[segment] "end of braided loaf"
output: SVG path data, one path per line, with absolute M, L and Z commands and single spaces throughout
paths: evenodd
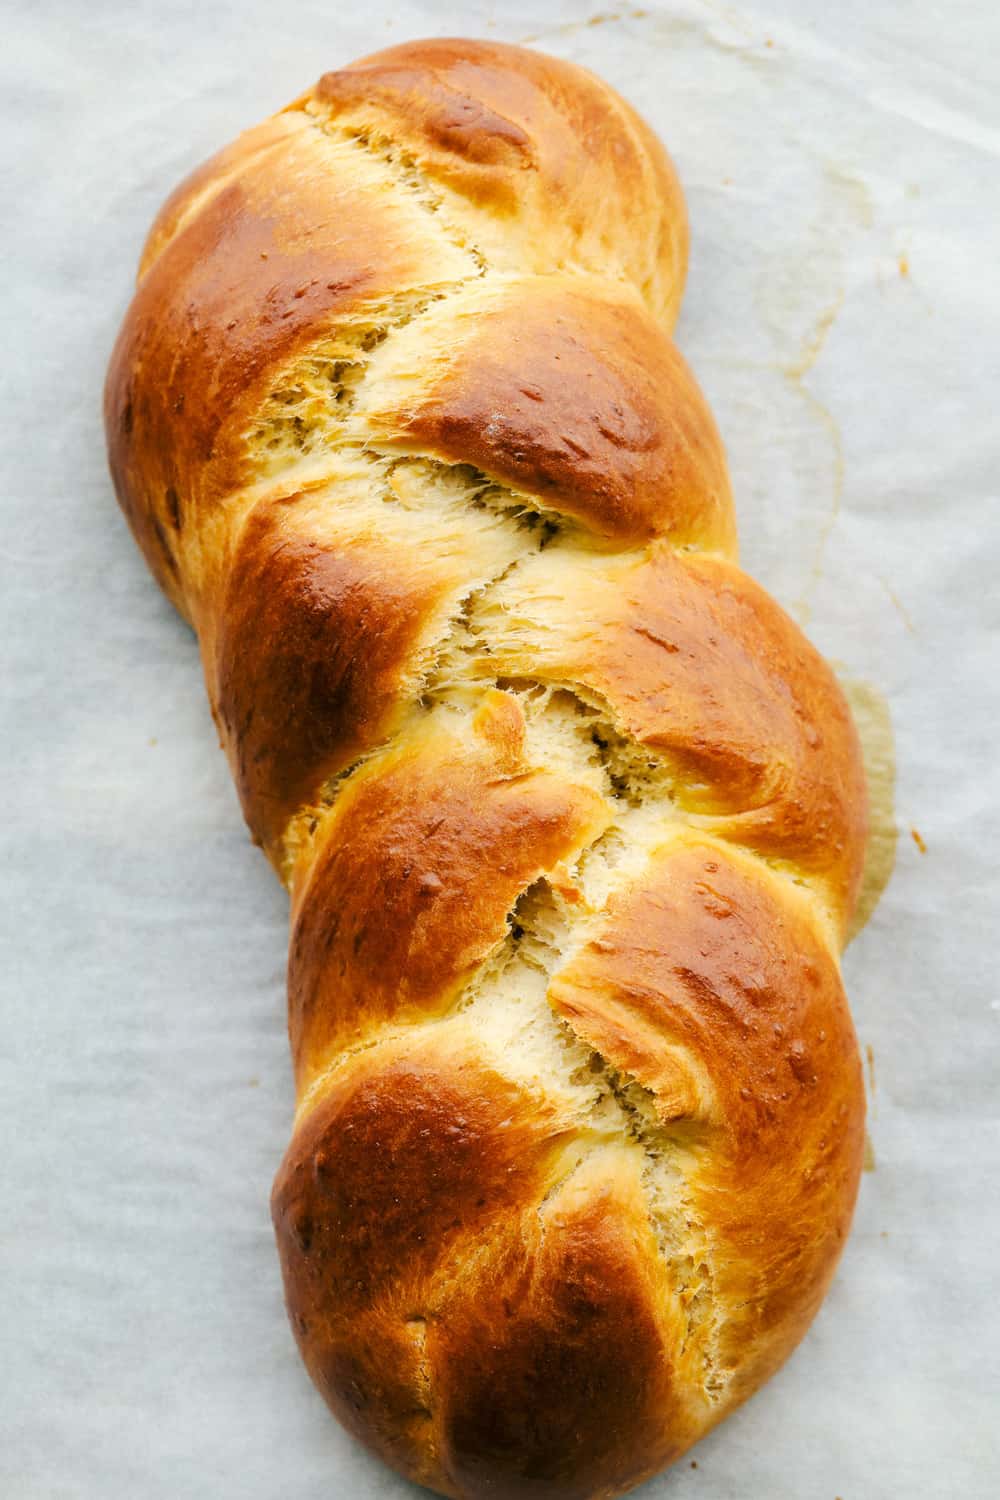
M 157 578 L 198 631 L 212 706 L 251 828 L 292 892 L 289 1023 L 299 1100 L 293 1137 L 272 1200 L 290 1318 L 313 1380 L 346 1426 L 407 1475 L 448 1495 L 589 1500 L 620 1493 L 671 1461 L 756 1388 L 792 1350 L 821 1302 L 849 1226 L 861 1163 L 864 1090 L 837 959 L 857 890 L 866 836 L 865 791 L 854 727 L 831 672 L 777 605 L 737 568 L 731 497 L 721 442 L 700 390 L 668 337 L 683 287 L 688 234 L 680 186 L 660 145 L 619 96 L 583 70 L 521 49 L 456 40 L 399 46 L 335 73 L 207 164 L 168 200 L 146 244 L 138 288 L 113 356 L 105 400 L 111 465 L 120 501 Z

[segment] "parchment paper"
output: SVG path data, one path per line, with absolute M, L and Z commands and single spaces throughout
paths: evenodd
M 2 1117 L 3 1157 L 0 1492 L 11 1500 L 370 1500 L 416 1494 L 339 1431 L 307 1381 L 286 1326 L 268 1213 L 269 1183 L 288 1139 L 293 1095 L 284 1032 L 285 898 L 247 837 L 205 707 L 194 641 L 155 591 L 111 499 L 98 415 L 104 367 L 149 218 L 181 173 L 326 70 L 389 42 L 435 32 L 527 39 L 598 69 L 642 110 L 670 145 L 686 185 L 693 227 L 692 272 L 678 336 L 711 400 L 729 447 L 746 561 L 893 726 L 899 835 L 895 873 L 880 906 L 847 955 L 846 976 L 869 1066 L 871 1151 L 854 1232 L 831 1296 L 804 1345 L 766 1390 L 642 1500 L 992 1499 L 999 1493 L 997 996 L 991 939 L 997 924 L 998 541 L 997 448 L 1000 14 L 994 6 L 766 0 L 755 11 L 693 0 L 635 6 L 536 4 L 137 3 L 23 2 L 6 8 L 1 49 L 5 218 L 3 713 L 4 780 Z

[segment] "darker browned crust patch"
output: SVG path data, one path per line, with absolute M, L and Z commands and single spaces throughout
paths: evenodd
M 516 1224 L 494 1244 L 492 1255 L 445 1295 L 428 1327 L 427 1351 L 437 1400 L 441 1465 L 458 1494 L 495 1497 L 499 1500 L 583 1500 L 628 1489 L 676 1455 L 692 1438 L 690 1419 L 674 1391 L 671 1364 L 648 1272 L 656 1257 L 647 1221 L 623 1188 L 629 1182 L 613 1167 L 602 1178 L 590 1179 L 585 1197 L 567 1189 L 544 1208 L 541 1222 Z
M 571 289 L 540 276 L 515 282 L 503 300 L 463 316 L 461 303 L 424 315 L 429 344 L 449 347 L 448 358 L 427 389 L 403 410 L 376 413 L 370 420 L 377 439 L 484 470 L 601 535 L 623 543 L 639 543 L 658 535 L 705 548 L 732 549 L 735 535 L 728 476 L 721 440 L 701 392 L 682 357 L 638 303 Z M 436 330 L 448 318 L 454 330 L 449 340 Z
M 532 1107 L 520 1089 L 454 1041 L 427 1038 L 377 1049 L 334 1082 L 297 1133 L 275 1185 L 275 1215 L 287 1250 L 293 1246 L 308 1281 L 323 1287 L 336 1304 L 335 1318 L 346 1320 L 381 1296 L 390 1296 L 407 1316 L 425 1311 L 415 1288 L 457 1237 L 476 1234 L 490 1216 L 522 1204 L 541 1188 L 543 1166 L 571 1127 L 548 1110 Z
M 340 540 L 335 547 L 307 538 L 284 522 L 295 501 L 258 505 L 243 530 L 221 603 L 216 649 L 217 710 L 247 821 L 256 838 L 269 847 L 280 837 L 292 813 L 317 798 L 322 783 L 383 739 L 406 708 L 401 682 L 416 666 L 424 627 L 450 581 L 445 575 L 436 585 L 414 567 L 406 549 Z
M 294 910 L 289 967 L 289 1031 L 299 1082 L 338 1047 L 354 1044 L 384 1022 L 435 1014 L 446 1007 L 463 981 L 507 933 L 507 915 L 527 886 L 599 833 L 608 815 L 598 795 L 559 776 L 512 760 L 506 743 L 480 735 L 478 750 L 442 734 L 413 741 L 354 777 L 324 832 L 324 843 Z
M 633 1176 L 614 1156 L 579 1188 L 573 1175 L 555 1183 L 573 1128 L 476 1058 L 459 1036 L 375 1049 L 323 1096 L 297 1134 L 276 1180 L 272 1203 L 289 1313 L 305 1361 L 320 1391 L 350 1430 L 413 1477 L 452 1495 L 493 1495 L 499 1500 L 577 1500 L 632 1485 L 691 1441 L 697 1419 L 676 1394 L 654 1284 L 655 1250 Z
M 507 1225 L 541 1197 L 569 1127 L 470 1052 L 437 1036 L 407 1047 L 405 1056 L 381 1047 L 334 1084 L 296 1133 L 275 1183 L 272 1206 L 290 1319 L 305 1361 L 320 1391 L 348 1428 L 418 1480 L 434 1477 L 434 1443 L 428 1430 L 436 1397 L 425 1344 L 437 1285 L 448 1278 L 448 1265 L 490 1239 L 490 1225 Z

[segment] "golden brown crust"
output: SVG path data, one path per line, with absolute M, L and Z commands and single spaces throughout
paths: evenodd
M 405 1048 L 377 1048 L 339 1078 L 297 1130 L 274 1186 L 273 1208 L 290 1318 L 312 1378 L 343 1422 L 416 1478 L 430 1477 L 427 1455 L 430 1392 L 421 1346 L 436 1272 L 452 1251 L 496 1232 L 524 1200 L 542 1196 L 570 1124 L 551 1110 L 527 1112 L 519 1091 L 467 1047 L 433 1037 Z
M 146 239 L 140 259 L 139 275 L 141 279 L 188 220 L 235 177 L 245 173 L 256 158 L 281 145 L 285 139 L 302 130 L 303 120 L 291 114 L 274 115 L 248 130 L 188 175 L 168 197 L 160 209 Z
M 386 49 L 321 79 L 313 96 L 317 110 L 341 126 L 395 143 L 412 157 L 430 182 L 458 196 L 468 208 L 475 239 L 488 238 L 492 262 L 502 269 L 547 271 L 567 264 L 609 275 L 618 274 L 640 286 L 657 317 L 672 327 L 683 290 L 688 244 L 686 209 L 676 173 L 660 142 L 622 99 L 593 74 L 561 60 L 505 44 L 441 38 Z
M 318 797 L 320 785 L 385 736 L 400 713 L 400 679 L 419 639 L 419 628 L 442 590 L 415 576 L 403 551 L 329 547 L 282 527 L 276 506 L 255 511 L 243 533 L 226 584 L 217 643 L 217 706 L 247 820 L 257 837 L 270 847 L 279 838 L 294 810 Z
M 430 517 L 417 534 L 391 510 L 386 516 L 377 509 L 364 526 L 355 509 L 339 504 L 336 485 L 256 503 L 236 537 L 222 573 L 218 599 L 211 600 L 212 626 L 202 630 L 213 656 L 207 672 L 213 704 L 251 831 L 275 859 L 292 813 L 321 799 L 324 784 L 397 730 L 432 660 L 435 645 L 464 596 L 474 588 L 480 568 L 501 567 L 508 557 L 510 542 L 489 525 L 460 529 L 449 514 L 435 527 Z
M 152 569 L 171 597 L 183 599 L 185 532 L 202 524 L 206 511 L 253 476 L 246 436 L 278 369 L 301 350 L 361 315 L 366 306 L 459 279 L 470 271 L 470 262 L 411 201 L 378 190 L 358 191 L 364 163 L 334 146 L 306 115 L 299 115 L 292 130 L 283 115 L 272 147 L 248 151 L 240 169 L 227 160 L 223 184 L 163 248 L 141 280 L 113 353 L 106 387 L 105 410 L 112 473 L 120 501 Z M 170 209 L 166 231 L 176 226 Z
M 670 841 L 636 884 L 611 901 L 595 934 L 552 982 L 549 996 L 558 1012 L 610 1063 L 651 1090 L 664 1122 L 699 1126 L 698 1166 L 691 1179 L 691 1206 L 711 1228 L 718 1268 L 714 1293 L 728 1310 L 719 1341 L 721 1364 L 742 1389 L 753 1389 L 801 1337 L 826 1290 L 850 1223 L 863 1151 L 864 1092 L 858 1051 L 837 965 L 806 901 L 792 899 L 783 881 L 718 845 L 692 835 Z M 679 1108 L 677 1071 L 691 1070 Z M 672 1063 L 663 1087 L 660 1076 L 665 1054 Z
M 250 825 L 293 891 L 288 1017 L 300 1103 L 272 1202 L 289 1315 L 315 1384 L 348 1428 L 411 1478 L 461 1500 L 608 1500 L 672 1460 L 757 1387 L 796 1345 L 824 1293 L 849 1224 L 860 1168 L 864 1106 L 857 1050 L 834 956 L 852 908 L 865 842 L 865 792 L 855 733 L 832 675 L 785 614 L 735 566 L 732 509 L 722 443 L 692 375 L 663 332 L 678 312 L 688 230 L 678 182 L 659 142 L 606 84 L 570 64 L 499 44 L 438 40 L 394 48 L 333 74 L 194 173 L 160 211 L 109 371 L 105 398 L 109 454 L 118 497 L 157 578 L 198 629 L 210 698 Z
M 460 1282 L 429 1326 L 428 1353 L 440 1403 L 441 1461 L 460 1495 L 495 1495 L 508 1500 L 585 1500 L 633 1486 L 676 1456 L 701 1428 L 676 1387 L 671 1346 L 660 1310 L 660 1291 L 651 1272 L 657 1256 L 638 1176 L 631 1162 L 612 1151 L 598 1154 L 546 1201 L 541 1214 L 500 1236 L 488 1261 L 473 1264 L 468 1282 Z
M 290 1317 L 310 1374 L 343 1422 L 412 1477 L 452 1495 L 535 1495 L 580 1500 L 644 1478 L 693 1437 L 701 1424 L 675 1386 L 652 1237 L 635 1163 L 618 1149 L 600 1149 L 567 1177 L 565 1167 L 573 1120 L 524 1094 L 475 1054 L 460 1031 L 422 1043 L 376 1047 L 326 1091 L 299 1128 L 275 1184 L 273 1204 Z
M 526 671 L 553 682 L 575 682 L 608 704 L 616 727 L 662 757 L 674 772 L 673 795 L 679 806 L 709 821 L 713 830 L 818 879 L 841 928 L 846 928 L 860 881 L 867 829 L 867 805 L 860 747 L 847 704 L 830 668 L 770 596 L 730 562 L 711 557 L 678 556 L 662 545 L 640 555 L 582 561 L 547 553 L 524 564 L 491 595 L 474 669 L 486 676 L 519 676 Z
M 464 742 L 443 729 L 407 741 L 356 775 L 325 825 L 320 843 L 311 853 L 306 884 L 295 892 L 289 965 L 289 1032 L 300 1090 L 342 1048 L 356 1045 L 382 1026 L 440 1014 L 449 1007 L 459 987 L 506 936 L 508 914 L 524 890 L 561 861 L 570 861 L 605 829 L 609 815 L 599 795 L 533 766 L 487 735 L 500 707 L 495 707 L 473 742 Z
M 430 308 L 379 362 L 370 397 L 361 406 L 362 432 L 379 447 L 425 453 L 452 463 L 468 463 L 539 501 L 541 505 L 623 545 L 664 535 L 676 543 L 732 550 L 736 535 L 722 443 L 707 406 L 685 362 L 634 295 L 608 296 L 607 283 L 535 277 L 506 279 L 495 291 L 472 283 L 461 296 Z M 392 379 L 396 369 L 412 371 L 411 348 L 419 344 L 430 367 L 419 384 Z

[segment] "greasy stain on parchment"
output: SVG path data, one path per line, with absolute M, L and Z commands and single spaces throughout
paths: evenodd
M 866 1090 L 868 1102 L 869 1119 L 873 1118 L 876 1112 L 875 1107 L 875 1099 L 876 1091 L 874 1050 L 871 1043 L 866 1043 L 864 1053 L 867 1066 Z M 876 1159 L 873 1141 L 870 1129 L 866 1129 L 864 1143 L 863 1170 L 867 1172 L 874 1172 L 876 1168 Z
M 865 925 L 874 911 L 893 871 L 898 837 L 894 800 L 896 762 L 894 740 L 890 712 L 885 698 L 873 685 L 863 680 L 840 677 L 840 683 L 850 706 L 859 734 L 868 788 L 870 829 L 862 882 L 857 905 L 848 935 L 848 941 L 852 940 Z

